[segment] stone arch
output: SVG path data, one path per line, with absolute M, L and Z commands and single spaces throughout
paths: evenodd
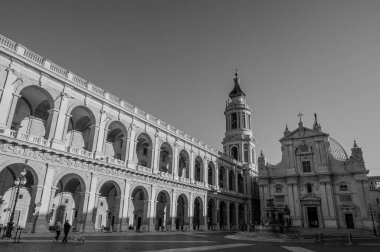
M 156 203 L 155 224 L 155 229 L 158 230 L 162 230 L 170 225 L 171 225 L 170 212 L 170 204 L 171 200 L 170 195 L 166 190 L 160 190 L 157 194 L 156 199 Z
M 6 226 L 10 219 L 11 212 L 16 201 L 17 187 L 15 184 L 15 180 L 19 177 L 22 171 L 25 170 L 25 184 L 20 186 L 19 193 L 15 207 L 15 213 L 13 222 L 29 231 L 34 231 L 33 220 L 33 216 L 36 206 L 37 198 L 36 200 L 37 192 L 37 186 L 39 182 L 38 176 L 34 169 L 30 165 L 23 163 L 13 163 L 5 166 L 0 170 L 0 199 L 4 200 L 3 204 L 0 204 L 0 225 Z
M 179 177 L 188 178 L 189 178 L 189 160 L 190 160 L 188 152 L 184 149 L 182 149 L 179 153 L 179 157 L 178 168 L 179 166 L 178 175 Z
M 84 179 L 79 174 L 70 172 L 66 172 L 59 175 L 54 181 L 53 185 L 56 189 L 53 195 L 52 208 L 50 214 L 50 220 L 49 225 L 54 227 L 58 220 L 63 224 L 67 219 L 73 227 L 73 230 L 76 230 L 80 228 L 79 224 L 85 222 L 85 213 L 88 209 L 84 209 L 84 203 L 86 188 L 86 184 Z
M 200 230 L 203 225 L 204 225 L 203 206 L 203 202 L 201 197 L 197 196 L 194 200 L 193 207 L 194 208 L 193 213 L 193 229 L 196 230 Z
M 138 165 L 144 166 L 150 168 L 152 168 L 152 150 L 153 146 L 152 139 L 149 134 L 145 133 L 140 133 L 140 134 L 136 136 L 136 154 Z
M 120 160 L 124 160 L 125 162 L 126 156 L 126 152 L 127 144 L 126 137 L 129 135 L 125 126 L 122 122 L 115 120 L 114 121 L 110 121 L 106 124 L 105 131 L 106 133 L 104 139 L 104 146 L 103 151 L 105 155 L 106 156 L 115 158 Z
M 194 180 L 196 181 L 203 182 L 203 161 L 201 157 L 199 156 L 198 155 L 195 159 L 194 166 Z
M 215 185 L 215 173 L 216 175 L 215 170 L 215 166 L 213 162 L 211 160 L 208 164 L 208 184 L 211 185 Z
M 149 221 L 148 217 L 149 201 L 149 196 L 150 196 L 147 190 L 144 186 L 140 185 L 136 185 L 132 191 L 131 189 L 129 215 L 128 213 L 129 219 L 129 225 L 136 231 L 144 230 L 148 230 Z
M 163 142 L 160 147 L 159 162 L 159 171 L 168 173 L 172 173 L 172 166 L 173 154 L 173 150 L 171 146 L 168 142 Z
M 120 212 L 120 202 L 121 190 L 119 185 L 116 181 L 110 180 L 104 180 L 100 183 L 99 183 L 97 192 L 98 192 L 96 203 L 94 211 L 95 229 L 101 229 L 112 230 L 116 231 L 117 227 L 120 223 L 120 218 L 119 220 Z
M 176 201 L 177 205 L 177 215 L 175 226 L 176 224 L 176 228 L 178 231 L 182 231 L 186 230 L 189 224 L 188 207 L 188 197 L 184 194 L 183 193 L 178 196 Z
M 98 125 L 94 114 L 89 108 L 82 105 L 73 107 L 69 111 L 71 119 L 67 120 L 67 124 L 64 131 L 66 135 L 65 140 L 66 146 L 73 147 L 77 149 L 81 149 L 89 151 L 93 151 L 93 145 L 95 134 L 95 125 Z
M 51 126 L 52 115 L 51 110 L 55 108 L 54 101 L 51 94 L 45 89 L 41 87 L 33 85 L 29 85 L 21 89 L 19 93 L 20 97 L 18 98 L 17 103 L 15 107 L 14 113 L 9 115 L 8 121 L 8 125 L 11 129 L 16 131 L 21 134 L 31 135 L 40 138 L 48 139 Z

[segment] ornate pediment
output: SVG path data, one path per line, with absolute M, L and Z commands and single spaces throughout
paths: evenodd
M 300 127 L 298 128 L 290 133 L 290 134 L 280 139 L 280 141 L 286 140 L 289 139 L 296 139 L 308 137 L 319 136 L 323 135 L 328 136 L 328 134 L 318 131 L 310 129 L 306 127 Z

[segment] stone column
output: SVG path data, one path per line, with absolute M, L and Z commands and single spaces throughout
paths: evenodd
M 224 187 L 228 190 L 230 190 L 229 183 L 229 168 L 226 167 L 225 169 L 226 175 L 225 173 L 226 181 L 225 180 L 226 187 Z
M 96 189 L 98 178 L 96 175 L 91 173 L 91 179 L 89 192 L 84 193 L 83 215 L 85 222 L 82 230 L 88 232 L 93 232 L 95 228 L 95 226 L 92 220 L 93 212 L 95 207 Z
M 236 171 L 236 167 L 234 170 L 235 187 L 234 189 L 236 193 L 237 191 L 238 193 L 238 173 Z
M 216 188 L 216 190 L 219 190 L 219 164 L 217 163 L 215 163 L 215 173 L 214 180 L 214 184 Z
M 14 93 L 12 94 L 12 98 L 9 108 L 9 110 L 6 123 L 6 128 L 10 129 L 12 125 L 12 122 L 14 115 L 17 104 L 18 99 L 22 96 Z
M 124 190 L 122 193 L 123 200 L 123 204 L 121 204 L 121 223 L 119 232 L 120 231 L 127 231 L 129 227 L 129 221 L 128 216 L 129 208 L 130 200 L 129 202 L 130 186 L 131 185 L 128 181 L 124 180 Z
M 194 180 L 194 151 L 192 150 L 190 150 L 189 167 L 188 166 L 189 171 L 190 181 L 192 184 Z
M 189 220 L 189 228 L 188 232 L 189 231 L 193 230 L 193 226 L 194 212 L 193 199 L 193 195 L 194 194 L 190 193 L 190 197 L 188 206 Z
M 203 160 L 204 165 L 203 166 L 203 178 L 204 184 L 207 188 L 208 186 L 208 161 L 206 157 L 206 155 Z
M 58 112 L 57 119 L 54 126 L 54 131 L 49 132 L 53 134 L 48 138 L 51 139 L 51 145 L 52 147 L 57 149 L 64 150 L 65 149 L 64 138 L 67 132 L 68 127 L 71 115 L 72 114 L 66 114 L 68 105 L 69 98 L 70 96 L 66 93 L 62 92 L 60 98 L 61 99 L 60 103 L 60 107 Z
M 135 166 L 137 163 L 136 147 L 137 143 L 136 134 L 136 125 L 134 125 L 133 122 L 130 126 L 129 140 L 128 151 L 127 159 L 128 167 L 131 168 L 135 167 Z
M 203 223 L 203 230 L 206 231 L 208 230 L 207 215 L 207 195 L 204 195 L 203 200 L 204 204 L 203 202 L 203 218 L 204 216 L 203 220 L 204 218 Z
M 95 126 L 98 127 L 97 131 L 95 131 L 93 136 L 94 137 L 90 138 L 93 142 L 92 148 L 91 151 L 94 152 L 95 156 L 95 157 L 104 155 L 104 146 L 107 135 L 108 129 L 105 128 L 106 121 L 107 115 L 106 111 L 103 110 L 99 112 L 101 113 L 100 117 L 100 120 L 98 125 Z
M 171 230 L 174 231 L 176 230 L 176 226 L 177 212 L 177 204 L 176 199 L 177 193 L 173 190 L 172 189 L 171 204 Z
M 36 195 L 36 204 L 38 208 L 38 211 L 36 208 L 36 220 L 34 228 L 34 230 L 32 231 L 36 232 L 47 231 L 47 218 L 49 214 L 49 207 L 52 201 L 52 192 L 56 193 L 55 192 L 55 187 L 53 190 L 52 186 L 55 170 L 53 167 L 49 166 L 48 165 L 45 177 L 45 184 L 41 187 L 38 188 Z
M 47 112 L 49 112 L 49 116 L 46 124 L 47 126 L 45 136 L 45 138 L 49 140 L 49 141 L 53 139 L 56 127 L 57 127 L 57 123 L 59 112 L 59 110 L 57 109 L 51 109 Z
M 240 224 L 241 224 L 239 220 L 239 205 L 235 203 L 232 204 L 235 204 L 235 229 L 239 229 L 240 228 Z M 242 224 L 244 221 L 245 220 L 241 220 Z M 244 219 L 244 214 L 243 217 Z
M 216 228 L 215 226 L 216 231 L 221 230 L 220 221 L 221 216 L 220 211 L 220 207 L 219 209 L 220 203 L 220 202 L 218 198 L 216 200 L 216 207 L 215 205 L 216 213 Z
M 173 179 L 177 180 L 178 178 L 178 174 L 179 164 L 178 166 L 179 162 L 178 145 L 176 142 L 174 145 L 173 151 L 172 166 Z
M 148 217 L 148 221 L 149 225 L 148 227 L 149 231 L 155 231 L 155 225 L 154 221 L 155 217 L 155 209 L 157 201 L 156 201 L 155 197 L 156 191 L 156 189 L 152 184 L 151 189 L 151 199 L 149 200 Z
M 159 136 L 157 133 L 155 136 L 155 142 L 153 150 L 153 153 L 151 161 L 151 165 L 153 173 L 153 174 L 157 174 L 159 171 L 159 164 L 160 152 L 159 148 L 160 142 Z
M 128 136 L 124 136 L 122 139 L 122 143 L 123 143 L 122 147 L 121 160 L 125 161 L 126 163 L 128 160 L 128 154 L 129 150 L 128 150 L 130 143 L 130 138 Z
M 17 80 L 21 80 L 21 78 L 18 72 L 14 70 L 9 67 L 7 70 L 7 76 L 5 82 L 3 86 L 0 90 L 2 93 L 0 97 L 0 115 L 2 115 L 0 118 L 0 128 L 4 129 L 8 127 L 7 120 L 10 116 L 13 118 L 13 116 L 16 104 L 14 102 L 18 103 L 17 102 L 18 97 L 20 97 L 20 95 L 16 95 L 16 99 L 15 101 L 15 96 L 13 93 L 13 89 L 12 84 L 16 82 Z M 11 120 L 10 124 L 13 121 Z
M 99 130 L 99 126 L 97 125 L 90 125 L 91 129 L 90 133 L 89 142 L 87 148 L 88 151 L 96 153 L 98 140 Z
M 123 213 L 124 203 L 125 199 L 124 196 L 116 196 L 116 197 L 118 204 L 116 204 L 116 207 L 119 209 L 118 214 L 118 220 L 117 227 L 114 227 L 113 229 L 118 232 L 121 232 L 122 230 L 122 225 Z
M 55 187 L 51 187 L 50 190 L 50 196 L 48 208 L 47 221 L 50 223 L 53 216 L 52 215 L 53 201 L 55 197 L 56 191 L 59 188 Z M 56 223 L 52 223 L 53 225 Z
M 98 150 L 98 152 L 105 156 L 106 154 L 105 155 L 105 150 L 106 142 L 109 130 L 108 129 L 104 129 L 103 138 L 101 150 Z M 99 146 L 99 143 L 98 144 Z

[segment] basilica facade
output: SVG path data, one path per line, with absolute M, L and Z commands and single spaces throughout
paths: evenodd
M 262 221 L 287 224 L 294 226 L 310 228 L 362 228 L 369 229 L 373 226 L 367 212 L 370 201 L 369 193 L 368 172 L 365 167 L 361 148 L 354 142 L 350 157 L 341 145 L 328 134 L 323 132 L 315 114 L 315 120 L 312 128 L 304 127 L 301 117 L 297 128 L 290 132 L 287 126 L 283 136 L 280 140 L 282 153 L 282 159 L 277 165 L 272 165 L 267 162 L 263 153 L 258 157 L 259 187 L 261 206 Z
M 147 231 L 170 230 L 230 230 L 246 227 L 259 217 L 258 192 L 256 185 L 255 141 L 251 130 L 251 110 L 240 87 L 238 75 L 234 79 L 234 85 L 225 108 L 226 132 L 223 142 L 223 153 L 216 149 L 112 94 L 7 38 L 0 35 L 0 200 L 0 225 L 5 226 L 10 220 L 13 212 L 13 222 L 29 232 L 44 232 L 55 226 L 56 222 L 68 220 L 77 231 L 117 231 L 136 230 Z M 21 187 L 19 174 L 24 174 Z

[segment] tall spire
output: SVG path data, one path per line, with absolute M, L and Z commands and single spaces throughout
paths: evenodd
M 245 97 L 246 96 L 244 92 L 241 90 L 240 85 L 240 79 L 238 77 L 238 71 L 239 70 L 235 69 L 235 78 L 233 79 L 234 81 L 234 86 L 233 90 L 229 93 L 229 96 L 232 100 L 232 98 L 241 96 Z
M 287 123 L 286 124 L 286 128 L 284 132 L 284 135 L 285 137 L 289 135 L 291 132 L 289 131 Z

